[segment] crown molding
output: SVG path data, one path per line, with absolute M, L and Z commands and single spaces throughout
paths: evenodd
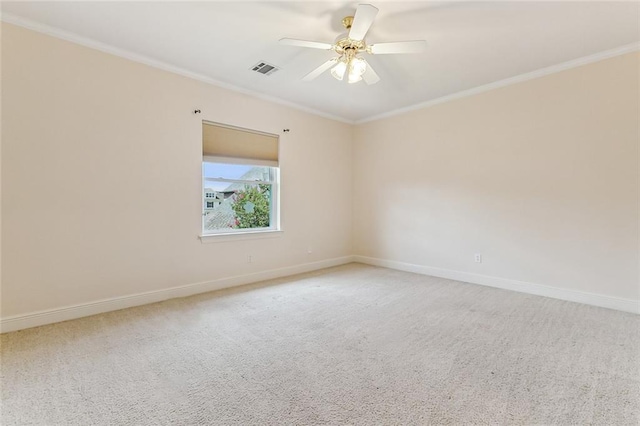
M 428 108 L 433 106 L 500 88 L 534 79 L 592 63 L 640 50 L 640 42 L 636 42 L 612 49 L 540 69 L 505 79 L 472 88 L 420 103 L 379 114 L 355 121 L 355 124 L 361 124 L 395 116 L 420 109 Z
M 44 24 L 9 13 L 1 12 L 0 21 L 11 24 L 90 48 L 152 67 L 176 74 L 222 88 L 295 109 L 314 115 L 348 124 L 354 124 L 354 121 L 338 116 L 301 105 L 276 97 L 247 89 L 214 79 L 202 74 L 196 73 L 172 64 L 154 59 L 150 57 L 123 49 L 55 27 Z
M 472 88 L 427 101 L 400 108 L 357 120 L 353 120 L 338 116 L 288 101 L 283 99 L 247 89 L 214 79 L 204 75 L 190 71 L 172 64 L 161 61 L 85 37 L 58 28 L 20 17 L 3 11 L 0 17 L 1 21 L 28 29 L 136 62 L 222 88 L 247 95 L 259 99 L 295 109 L 325 118 L 348 124 L 362 124 L 403 114 L 409 112 L 434 106 L 451 101 L 467 97 L 574 68 L 640 50 L 640 42 L 636 42 L 551 66 Z

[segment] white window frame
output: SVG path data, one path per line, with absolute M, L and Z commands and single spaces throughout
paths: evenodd
M 267 234 L 281 233 L 280 224 L 280 190 L 279 186 L 280 178 L 280 171 L 278 166 L 274 166 L 272 163 L 258 160 L 229 158 L 223 157 L 203 156 L 201 164 L 201 216 L 201 232 L 200 237 L 203 241 L 209 237 L 234 236 L 267 236 Z M 223 182 L 253 185 L 261 183 L 271 184 L 270 221 L 271 226 L 262 228 L 248 228 L 240 229 L 236 228 L 222 229 L 214 231 L 206 231 L 204 226 L 205 224 L 205 214 L 206 202 L 205 189 L 207 180 L 215 182 Z M 216 178 L 208 178 L 204 176 L 203 169 L 203 163 L 237 164 L 237 165 L 270 167 L 271 171 L 270 181 L 250 181 L 238 179 L 229 179 L 220 177 Z

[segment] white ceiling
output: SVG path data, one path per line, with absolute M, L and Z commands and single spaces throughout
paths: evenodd
M 345 29 L 339 24 L 343 17 L 352 14 L 359 2 L 89 2 L 2 2 L 3 20 L 36 26 L 40 24 L 62 30 L 206 77 L 241 89 L 276 98 L 350 121 L 357 121 L 561 63 L 633 43 L 639 40 L 639 3 L 634 1 L 618 2 L 540 2 L 508 1 L 490 2 L 382 1 L 370 0 L 380 11 L 366 38 L 368 43 L 423 39 L 429 43 L 426 52 L 419 54 L 367 56 L 367 59 L 381 77 L 379 84 L 371 86 L 360 83 L 351 85 L 335 80 L 327 72 L 313 82 L 301 82 L 304 75 L 334 55 L 332 52 L 278 45 L 278 39 L 285 37 L 331 42 Z M 282 68 L 268 77 L 249 70 L 258 61 L 266 61 Z

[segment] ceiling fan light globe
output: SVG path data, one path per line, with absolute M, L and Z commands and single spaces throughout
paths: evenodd
M 360 58 L 355 58 L 352 63 L 350 74 L 353 73 L 362 76 L 366 71 L 367 66 L 366 61 Z
M 356 83 L 362 80 L 362 75 L 351 72 L 348 76 L 348 83 L 351 84 Z
M 347 64 L 344 62 L 340 61 L 335 67 L 331 69 L 331 73 L 333 77 L 340 81 L 343 80 L 347 68 Z

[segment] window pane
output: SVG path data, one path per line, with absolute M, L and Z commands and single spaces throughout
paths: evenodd
M 237 229 L 266 228 L 271 227 L 272 185 L 259 183 L 253 184 L 246 184 L 222 182 L 206 182 L 204 193 L 205 204 L 203 225 L 205 232 L 210 231 Z M 222 190 L 213 187 L 224 187 Z
M 203 162 L 203 176 L 207 178 L 216 178 L 233 179 L 253 181 L 270 181 L 270 172 L 271 168 L 267 166 L 256 166 L 218 163 Z

